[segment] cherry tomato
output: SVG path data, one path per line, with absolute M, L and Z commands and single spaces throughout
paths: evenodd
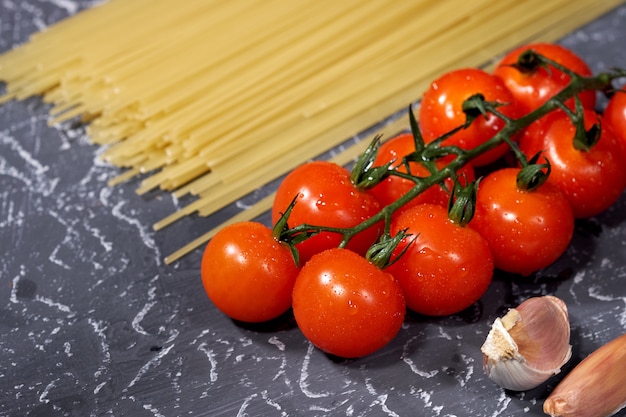
M 538 67 L 531 72 L 523 73 L 511 65 L 516 63 L 520 54 L 527 50 L 531 49 L 540 54 L 581 75 L 588 76 L 593 74 L 585 61 L 570 50 L 560 45 L 547 43 L 536 43 L 517 48 L 506 55 L 499 63 L 494 71 L 494 75 L 502 79 L 515 98 L 517 102 L 521 103 L 525 113 L 532 111 L 543 104 L 551 97 L 563 89 L 570 82 L 570 76 L 553 67 L 548 68 Z M 584 107 L 591 109 L 595 108 L 596 98 L 596 91 L 586 91 L 579 95 Z M 567 102 L 573 109 L 573 99 Z
M 272 220 L 275 224 L 293 200 L 298 195 L 297 201 L 288 219 L 289 228 L 304 224 L 342 228 L 352 227 L 364 221 L 379 211 L 381 206 L 374 196 L 365 191 L 357 189 L 350 180 L 350 171 L 334 163 L 323 161 L 315 161 L 301 165 L 288 174 L 278 187 L 272 210 Z M 315 254 L 330 248 L 337 247 L 341 241 L 339 233 L 323 232 L 297 245 L 301 262 L 305 262 Z M 360 254 L 364 254 L 371 245 L 375 242 L 382 230 L 382 224 L 368 228 L 360 233 L 351 240 L 346 247 Z
M 371 354 L 384 346 L 395 337 L 402 325 L 406 309 L 402 290 L 392 275 L 378 268 L 361 256 L 349 250 L 341 248 L 333 248 L 315 255 L 305 264 L 297 278 L 293 293 L 293 311 L 297 324 L 307 339 L 324 352 L 341 357 L 348 358 L 362 357 Z
M 558 259 L 567 248 L 572 238 L 574 227 L 574 217 L 568 201 L 558 188 L 547 182 L 531 191 L 523 190 L 517 187 L 518 168 L 504 168 L 491 173 L 482 180 L 479 186 L 474 217 L 469 225 L 480 233 L 489 243 L 494 259 L 495 267 L 508 272 L 527 275 L 546 267 Z
M 522 115 L 522 110 L 515 101 L 513 96 L 500 79 L 482 70 L 475 68 L 469 68 L 451 71 L 433 82 L 423 95 L 419 113 L 419 123 L 425 142 L 428 143 L 466 122 L 466 116 L 462 109 L 463 102 L 468 98 L 479 93 L 483 95 L 486 100 L 503 104 L 498 110 L 505 115 L 511 118 L 516 118 Z M 443 142 L 443 145 L 457 145 L 464 149 L 471 149 L 483 143 L 495 135 L 506 124 L 503 120 L 490 113 L 487 118 L 481 115 L 476 118 L 469 127 L 458 132 Z M 482 166 L 492 162 L 504 155 L 509 148 L 504 144 L 480 156 L 472 162 L 475 166 Z
M 278 317 L 290 308 L 292 290 L 299 270 L 296 266 L 289 247 L 275 239 L 272 234 L 272 230 L 262 224 L 254 222 L 240 222 L 224 227 L 208 243 L 203 254 L 201 266 L 201 275 L 204 288 L 209 298 L 219 310 L 233 319 L 246 322 L 262 322 Z
M 626 154 L 626 90 L 620 90 L 614 94 L 609 101 L 603 115 L 603 120 L 607 128 L 611 130 L 614 135 L 619 139 Z
M 393 221 L 391 227 L 392 236 L 405 229 L 408 234 L 396 250 L 396 254 L 403 250 L 411 240 L 415 239 L 406 252 L 394 263 L 389 266 L 386 270 L 395 276 L 403 290 L 408 308 L 422 314 L 434 316 L 448 315 L 459 312 L 479 300 L 490 284 L 494 270 L 493 257 L 487 242 L 476 230 L 453 223 L 448 217 L 447 209 L 443 206 L 430 204 L 421 204 L 401 212 Z
M 381 166 L 390 162 L 397 161 L 391 166 L 401 172 L 407 173 L 406 167 L 402 162 L 403 157 L 415 151 L 414 139 L 412 133 L 403 133 L 383 143 L 380 147 L 373 166 Z M 382 206 L 386 206 L 396 201 L 414 187 L 415 183 L 413 181 L 396 176 L 389 176 L 369 191 L 376 196 Z M 432 203 L 447 206 L 449 198 L 449 192 L 455 183 L 451 178 L 444 181 L 444 186 L 434 185 L 420 194 L 409 203 L 402 208 L 404 209 L 422 203 Z M 463 185 L 475 180 L 474 170 L 471 165 L 465 165 L 458 173 L 459 180 Z M 425 177 L 430 174 L 426 166 L 419 162 L 410 161 L 409 165 L 411 175 Z M 450 159 L 445 158 L 436 161 L 437 168 L 443 168 Z
M 529 158 L 543 150 L 542 156 L 550 160 L 552 171 L 547 182 L 559 187 L 570 203 L 576 218 L 584 218 L 596 215 L 610 207 L 621 195 L 626 185 L 626 175 L 624 168 L 626 161 L 621 144 L 608 129 L 602 129 L 599 141 L 588 150 L 580 150 L 575 148 L 573 143 L 576 130 L 569 116 L 563 110 L 550 114 L 531 126 L 520 141 L 519 147 Z M 603 126 L 601 116 L 590 110 L 584 110 L 585 129 L 589 129 L 595 124 Z

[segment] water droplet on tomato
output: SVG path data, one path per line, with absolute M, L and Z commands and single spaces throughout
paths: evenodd
M 355 304 L 350 300 L 348 302 L 349 307 L 348 314 L 351 315 L 356 315 L 358 312 L 358 306 Z

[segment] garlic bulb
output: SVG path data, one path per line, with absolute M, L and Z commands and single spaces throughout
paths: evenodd
M 484 360 L 483 367 L 490 379 L 503 388 L 516 391 L 523 391 L 537 387 L 553 375 L 559 373 L 561 368 L 571 358 L 570 329 L 567 308 L 562 300 L 553 296 L 542 296 L 528 299 L 501 318 L 496 319 L 481 349 Z

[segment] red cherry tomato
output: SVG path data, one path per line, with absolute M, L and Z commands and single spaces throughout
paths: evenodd
M 626 186 L 625 159 L 622 146 L 608 129 L 602 129 L 599 141 L 588 150 L 575 149 L 573 142 L 576 130 L 569 116 L 560 110 L 550 114 L 531 126 L 520 141 L 519 147 L 529 158 L 543 150 L 542 156 L 550 160 L 552 171 L 547 182 L 559 187 L 570 203 L 576 218 L 584 218 L 596 215 L 610 207 L 621 195 Z M 603 126 L 601 116 L 590 110 L 585 110 L 585 129 L 589 129 L 595 124 Z
M 204 288 L 209 298 L 219 310 L 233 319 L 246 322 L 262 322 L 278 317 L 291 307 L 291 296 L 296 277 L 299 271 L 288 247 L 274 238 L 271 229 L 259 223 L 253 222 L 241 222 L 224 227 L 208 243 L 203 254 L 201 266 L 201 275 Z
M 317 347 L 327 353 L 346 358 L 362 357 L 371 354 L 384 346 L 395 337 L 402 325 L 406 310 L 404 298 L 399 285 L 392 275 L 381 270 L 359 255 L 347 249 L 333 248 L 315 255 L 305 264 L 297 278 L 293 293 L 293 310 L 296 321 L 303 334 Z
M 502 79 L 515 98 L 523 106 L 525 114 L 544 104 L 551 97 L 563 89 L 570 82 L 570 76 L 553 67 L 548 68 L 539 67 L 531 72 L 525 73 L 511 66 L 516 63 L 520 54 L 529 49 L 548 58 L 581 75 L 588 76 L 593 74 L 585 61 L 570 50 L 560 45 L 547 43 L 537 43 L 520 47 L 507 54 L 499 63 L 494 71 L 494 75 Z M 595 108 L 596 98 L 596 91 L 586 91 L 579 95 L 584 107 L 591 109 Z M 567 102 L 573 109 L 573 100 Z
M 513 96 L 500 79 L 482 70 L 475 68 L 468 68 L 452 71 L 447 73 L 433 82 L 423 96 L 419 112 L 419 123 L 425 142 L 428 143 L 466 122 L 466 116 L 462 109 L 463 102 L 468 98 L 480 92 L 487 100 L 504 104 L 497 110 L 511 118 L 516 118 L 522 115 L 522 110 L 515 101 Z M 443 142 L 443 145 L 457 145 L 464 149 L 471 149 L 483 143 L 495 135 L 505 125 L 504 121 L 490 113 L 487 118 L 481 115 L 476 118 L 469 127 L 458 132 Z M 504 155 L 509 148 L 504 144 L 480 156 L 472 162 L 475 166 L 481 166 L 492 162 Z
M 350 179 L 350 171 L 334 163 L 323 161 L 315 161 L 301 165 L 288 174 L 278 187 L 272 209 L 272 220 L 275 224 L 294 198 L 299 196 L 288 220 L 289 227 L 305 224 L 341 228 L 352 227 L 364 221 L 379 211 L 381 206 L 374 196 L 355 187 Z M 297 245 L 301 262 L 305 262 L 315 254 L 330 248 L 337 247 L 341 241 L 341 237 L 338 233 L 323 232 Z M 364 254 L 371 245 L 375 242 L 382 230 L 382 224 L 369 228 L 353 238 L 346 247 L 360 254 Z
M 380 147 L 373 166 L 381 166 L 396 160 L 391 167 L 401 172 L 407 173 L 406 167 L 402 162 L 403 157 L 415 151 L 414 139 L 412 133 L 404 133 L 384 142 Z M 382 205 L 386 206 L 394 202 L 404 195 L 416 185 L 413 181 L 396 176 L 389 176 L 370 190 Z M 404 209 L 421 203 L 429 203 L 447 206 L 449 198 L 449 192 L 455 183 L 451 178 L 444 181 L 445 188 L 440 185 L 434 185 L 420 194 L 409 203 L 402 208 Z M 475 180 L 474 170 L 471 165 L 465 165 L 458 173 L 459 180 L 463 185 Z M 426 177 L 430 174 L 427 168 L 422 163 L 410 161 L 409 165 L 411 174 L 415 176 Z M 449 158 L 445 158 L 436 161 L 436 166 L 441 169 L 445 166 Z
M 489 243 L 494 259 L 495 267 L 504 271 L 526 275 L 546 267 L 558 259 L 567 248 L 572 238 L 574 227 L 574 217 L 568 201 L 558 188 L 547 182 L 532 191 L 520 190 L 517 185 L 518 168 L 505 168 L 491 173 L 482 180 L 479 186 L 474 217 L 469 225 L 480 233 Z
M 626 90 L 617 91 L 609 101 L 603 115 L 603 120 L 607 128 L 611 130 L 614 135 L 619 139 L 626 154 Z
M 494 269 L 493 258 L 487 241 L 475 230 L 453 223 L 448 217 L 447 209 L 440 205 L 422 204 L 401 212 L 393 221 L 391 227 L 392 236 L 405 229 L 410 236 L 404 238 L 395 252 L 400 253 L 412 239 L 416 239 L 399 260 L 389 266 L 386 270 L 396 277 L 403 290 L 408 308 L 419 313 L 434 316 L 448 315 L 459 312 L 479 300 L 490 284 Z

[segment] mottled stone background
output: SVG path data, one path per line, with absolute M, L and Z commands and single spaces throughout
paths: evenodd
M 543 399 L 559 377 L 538 389 L 524 393 L 504 392 L 483 375 L 480 347 L 494 318 L 530 295 L 553 294 L 563 298 L 571 309 L 573 356 L 567 370 L 595 348 L 626 331 L 626 195 L 606 214 L 578 224 L 574 241 L 564 258 L 532 279 L 521 280 L 499 274 L 482 301 L 459 315 L 435 320 L 411 315 L 394 342 L 371 357 L 349 361 L 336 361 L 310 346 L 288 318 L 269 328 L 242 327 L 219 314 L 204 295 L 199 276 L 200 250 L 167 267 L 162 258 L 220 220 L 191 217 L 155 234 L 150 226 L 183 204 L 164 193 L 139 198 L 134 192 L 137 182 L 110 188 L 105 183 L 119 171 L 98 161 L 98 149 L 90 144 L 81 126 L 47 127 L 47 107 L 37 98 L 0 105 L 0 416 L 325 416 L 540 416 Z M 24 42 L 30 34 L 92 5 L 95 1 L 49 0 L 0 0 L 0 52 Z M 626 4 L 571 35 L 561 41 L 589 60 L 595 71 L 626 64 Z

